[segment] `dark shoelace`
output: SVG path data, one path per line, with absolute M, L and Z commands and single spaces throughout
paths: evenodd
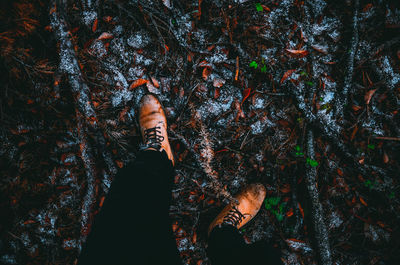
M 145 144 L 147 148 L 150 147 L 154 148 L 159 151 L 160 151 L 161 147 L 161 142 L 164 141 L 164 137 L 161 134 L 160 127 L 156 126 L 157 127 L 150 128 L 145 130 L 144 132 L 144 136 Z
M 227 214 L 224 218 L 223 220 L 223 224 L 230 224 L 236 226 L 238 226 L 242 221 L 245 217 L 236 207 L 237 206 L 233 206 L 233 207 Z

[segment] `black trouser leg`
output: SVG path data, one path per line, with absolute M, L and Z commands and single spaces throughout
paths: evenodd
M 78 262 L 79 265 L 90 264 L 111 264 L 115 265 L 124 264 L 156 265 L 161 264 L 182 264 L 176 246 L 176 242 L 172 231 L 169 210 L 171 199 L 171 191 L 173 183 L 173 167 L 165 152 L 149 151 L 140 152 L 136 160 L 119 171 L 104 202 L 103 207 L 95 218 L 93 226 Z
M 211 233 L 209 239 L 207 253 L 212 265 L 241 265 L 245 264 L 252 265 L 278 265 L 283 264 L 281 260 L 279 252 L 266 242 L 262 241 L 249 245 L 246 244 L 242 236 L 234 226 L 223 226 L 221 227 L 215 227 Z

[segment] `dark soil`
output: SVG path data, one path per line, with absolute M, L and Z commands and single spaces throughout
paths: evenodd
M 157 94 L 164 106 L 168 116 L 170 140 L 177 159 L 171 214 L 178 247 L 184 264 L 210 264 L 205 254 L 207 226 L 223 206 L 247 183 L 262 182 L 269 191 L 264 206 L 254 220 L 241 230 L 248 244 L 265 239 L 280 248 L 285 264 L 323 264 L 329 254 L 333 264 L 400 264 L 400 163 L 400 3 L 391 0 L 359 1 L 329 1 L 319 0 L 245 1 L 201 0 L 197 1 L 85 0 L 75 1 L 18 0 L 0 2 L 0 140 L 0 264 L 74 264 L 95 216 L 100 209 L 117 169 L 134 160 L 141 139 L 136 120 L 138 103 L 142 95 L 148 92 Z M 316 232 L 320 227 L 325 228 L 325 234 Z M 322 251 L 325 240 L 329 249 Z M 322 207 L 319 215 L 315 205 Z

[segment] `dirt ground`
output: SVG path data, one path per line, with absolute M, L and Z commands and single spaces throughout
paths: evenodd
M 247 243 L 268 240 L 281 250 L 284 264 L 400 264 L 400 188 L 399 184 L 400 134 L 400 2 L 388 0 L 348 0 L 338 1 L 308 0 L 255 1 L 237 0 L 159 1 L 125 0 L 35 1 L 1 1 L 0 18 L 1 97 L 0 102 L 0 264 L 74 264 L 96 214 L 100 209 L 117 170 L 135 158 L 141 138 L 136 119 L 138 103 L 143 94 L 150 92 L 158 95 L 167 112 L 170 140 L 177 159 L 171 218 L 183 264 L 210 264 L 205 252 L 207 226 L 214 216 L 247 183 L 260 182 L 266 186 L 268 195 L 258 216 L 241 231 Z

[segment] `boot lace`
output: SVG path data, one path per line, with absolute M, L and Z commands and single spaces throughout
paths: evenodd
M 223 224 L 230 224 L 236 226 L 237 226 L 242 222 L 245 217 L 245 215 L 251 215 L 249 214 L 243 214 L 235 207 L 237 206 L 233 206 L 233 207 L 227 214 L 224 218 L 223 220 Z
M 161 147 L 161 142 L 164 141 L 164 136 L 161 135 L 160 127 L 156 126 L 157 127 L 150 128 L 145 130 L 144 133 L 144 139 L 145 145 L 140 149 L 146 149 L 150 147 L 160 151 Z

